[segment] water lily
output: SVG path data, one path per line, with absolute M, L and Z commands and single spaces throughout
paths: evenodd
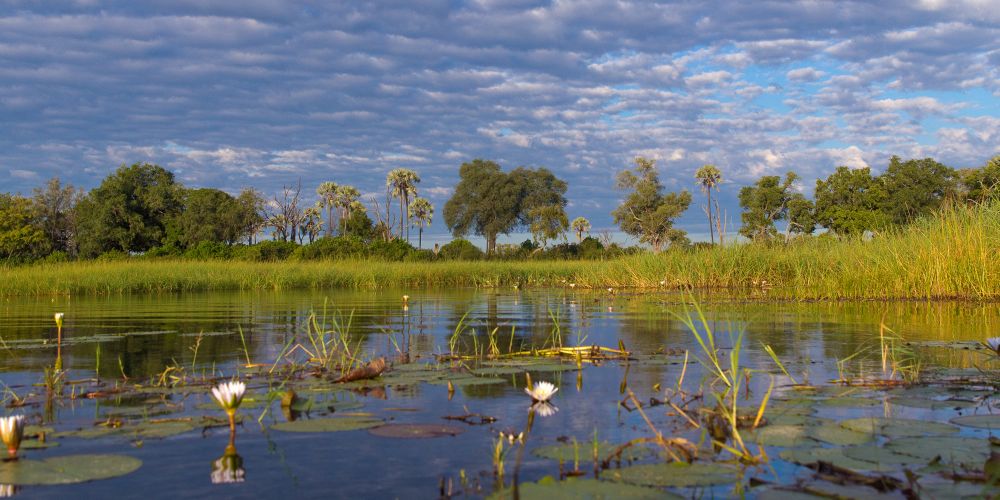
M 236 451 L 235 447 L 230 445 L 226 449 L 224 455 L 212 463 L 211 480 L 212 484 L 220 484 L 237 483 L 245 481 L 245 470 L 243 467 L 243 459 Z
M 547 402 L 535 402 L 528 410 L 542 417 L 548 417 L 553 415 L 558 412 L 558 408 L 555 406 Z
M 61 329 L 63 325 L 64 313 L 60 312 L 54 314 L 54 320 L 56 324 L 58 329 Z
M 984 344 L 987 347 L 998 355 L 1000 355 L 1000 337 L 991 337 L 986 340 Z
M 525 392 L 532 398 L 532 401 L 536 403 L 541 402 L 546 402 L 559 390 L 552 383 L 545 381 L 541 381 L 530 388 L 525 388 Z
M 16 458 L 17 452 L 20 446 L 23 436 L 25 424 L 24 419 L 24 415 L 10 415 L 12 416 L 0 417 L 0 437 L 7 448 L 10 458 Z
M 238 381 L 231 381 L 222 383 L 212 389 L 212 396 L 227 414 L 229 418 L 231 432 L 235 432 L 235 413 L 240 405 L 246 389 L 245 383 Z
M 0 498 L 8 498 L 16 496 L 20 490 L 20 486 L 11 484 L 0 484 Z

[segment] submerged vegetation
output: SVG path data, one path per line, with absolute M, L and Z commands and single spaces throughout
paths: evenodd
M 420 262 L 388 262 L 377 259 L 311 260 L 299 258 L 276 262 L 157 259 L 138 257 L 109 261 L 82 261 L 5 268 L 0 295 L 101 294 L 211 290 L 270 290 L 344 288 L 352 289 L 463 287 L 496 288 L 508 287 L 629 288 L 654 290 L 700 288 L 744 292 L 760 298 L 827 299 L 940 299 L 945 298 L 1000 299 L 1000 260 L 995 257 L 1000 244 L 1000 203 L 949 208 L 905 227 L 889 230 L 871 237 L 837 238 L 823 236 L 802 238 L 787 244 L 749 243 L 633 255 L 604 260 L 443 260 Z

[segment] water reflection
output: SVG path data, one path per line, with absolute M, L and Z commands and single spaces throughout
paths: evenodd
M 0 498 L 6 498 L 13 497 L 19 493 L 23 488 L 17 485 L 7 484 L 0 484 Z
M 210 476 L 212 484 L 219 484 L 240 483 L 245 481 L 246 477 L 243 457 L 238 454 L 236 448 L 232 442 L 227 446 L 222 456 L 212 462 L 212 467 Z

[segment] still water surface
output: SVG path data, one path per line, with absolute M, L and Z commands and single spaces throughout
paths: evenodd
M 67 395 L 115 386 L 120 380 L 151 385 L 171 365 L 179 377 L 233 376 L 248 362 L 272 364 L 287 347 L 306 342 L 304 333 L 311 312 L 330 322 L 349 323 L 349 337 L 366 359 L 380 355 L 398 361 L 402 352 L 413 362 L 431 362 L 449 350 L 449 340 L 459 328 L 458 349 L 467 353 L 487 344 L 487 333 L 495 331 L 502 350 L 546 346 L 559 337 L 564 345 L 623 345 L 632 352 L 669 358 L 670 362 L 629 364 L 615 361 L 584 368 L 579 379 L 575 371 L 536 373 L 532 378 L 553 381 L 561 388 L 554 399 L 558 414 L 535 420 L 519 477 L 524 482 L 559 473 L 558 463 L 533 456 L 530 450 L 568 438 L 587 443 L 595 436 L 616 443 L 651 434 L 641 416 L 620 406 L 624 382 L 643 400 L 662 396 L 662 388 L 675 384 L 682 370 L 683 351 L 699 351 L 693 336 L 677 315 L 692 312 L 684 295 L 577 292 L 568 290 L 493 291 L 390 291 L 371 292 L 333 291 L 198 294 L 44 299 L 11 298 L 0 301 L 0 380 L 17 395 L 41 394 L 42 369 L 55 359 L 53 312 L 65 312 L 63 360 L 72 384 L 63 389 Z M 450 400 L 447 386 L 423 383 L 343 391 L 323 400 L 396 423 L 448 423 L 442 417 L 474 413 L 497 418 L 491 425 L 464 425 L 462 434 L 428 439 L 399 439 L 376 436 L 364 431 L 305 434 L 268 430 L 269 425 L 285 420 L 275 404 L 265 415 L 263 407 L 244 408 L 236 442 L 245 470 L 244 483 L 216 485 L 210 481 L 211 463 L 222 455 L 228 439 L 224 428 L 138 441 L 123 437 L 95 439 L 63 438 L 58 447 L 27 452 L 33 458 L 80 453 L 119 453 L 141 458 L 144 466 L 128 476 L 78 485 L 23 487 L 17 493 L 26 497 L 165 497 L 222 495 L 226 497 L 362 497 L 425 498 L 438 496 L 442 477 L 458 484 L 461 473 L 488 494 L 493 486 L 491 455 L 497 432 L 524 428 L 530 401 L 523 392 L 524 377 L 507 375 L 505 383 L 459 386 Z M 908 341 L 976 341 L 1000 334 L 1000 307 L 994 304 L 936 302 L 786 303 L 704 296 L 699 299 L 724 348 L 733 346 L 728 332 L 744 332 L 742 363 L 760 371 L 751 378 L 752 399 L 759 399 L 773 373 L 779 386 L 788 382 L 761 347 L 770 344 L 797 381 L 823 385 L 838 376 L 838 361 L 876 343 L 882 324 Z M 24 413 L 59 430 L 86 428 L 122 408 L 138 413 L 150 400 L 62 398 L 47 412 L 37 395 L 29 406 L 5 412 Z M 984 362 L 982 353 L 955 349 L 923 349 L 921 362 L 928 367 L 970 367 Z M 221 414 L 199 388 L 189 395 L 169 394 L 170 418 Z M 821 417 L 883 414 L 891 409 L 882 406 L 864 409 L 827 409 Z M 846 368 L 855 372 L 876 368 L 879 356 L 870 352 L 852 359 Z M 802 469 L 775 459 L 778 482 L 791 483 Z M 939 410 L 899 410 L 910 418 L 949 418 Z M 686 385 L 695 388 L 703 379 L 703 369 L 688 363 Z M 263 398 L 267 379 L 250 379 L 250 394 Z M 666 422 L 666 412 L 660 407 L 647 410 L 656 423 Z M 508 459 L 508 482 L 514 466 L 513 453 Z M 306 418 L 330 412 L 316 407 Z M 708 490 L 726 496 L 729 487 Z M 402 294 L 409 293 L 408 309 L 402 304 Z

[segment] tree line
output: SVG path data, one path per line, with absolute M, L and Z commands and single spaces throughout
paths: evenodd
M 96 257 L 111 253 L 123 254 L 178 255 L 200 248 L 252 247 L 264 233 L 287 249 L 326 240 L 313 248 L 325 255 L 373 255 L 368 246 L 382 245 L 376 255 L 400 255 L 398 248 L 412 248 L 410 230 L 417 229 L 417 249 L 422 248 L 422 232 L 434 219 L 434 206 L 417 192 L 421 177 L 413 170 L 400 168 L 388 173 L 382 202 L 372 195 L 365 201 L 356 186 L 323 181 L 315 189 L 317 201 L 311 205 L 304 202 L 301 181 L 269 199 L 253 188 L 244 188 L 236 197 L 216 188 L 184 188 L 168 170 L 150 163 L 120 166 L 89 193 L 54 178 L 28 196 L 0 193 L 0 261 L 11 263 Z M 894 155 L 884 173 L 874 176 L 869 168 L 838 167 L 828 178 L 818 180 L 811 199 L 807 197 L 794 171 L 782 176 L 764 176 L 739 191 L 741 235 L 753 241 L 772 241 L 779 237 L 778 223 L 784 223 L 784 240 L 825 228 L 830 235 L 843 236 L 874 233 L 924 217 L 948 202 L 969 203 L 983 202 L 1000 197 L 1000 155 L 989 160 L 983 167 L 957 170 L 929 158 L 904 160 Z M 569 256 L 592 255 L 612 245 L 609 234 L 598 240 L 589 236 L 592 224 L 581 216 L 570 222 L 565 211 L 567 183 L 545 168 L 518 167 L 506 173 L 498 163 L 476 158 L 459 166 L 459 181 L 443 209 L 444 222 L 457 239 L 473 234 L 485 238 L 487 255 L 528 255 L 547 248 L 550 242 L 564 242 L 552 255 Z M 625 198 L 610 214 L 622 231 L 657 251 L 691 246 L 686 232 L 674 226 L 676 219 L 690 208 L 693 198 L 689 191 L 666 192 L 653 160 L 639 157 L 633 167 L 617 174 L 617 185 Z M 710 244 L 724 243 L 727 220 L 712 195 L 723 181 L 721 170 L 711 164 L 697 169 L 694 183 L 708 199 L 703 208 L 709 223 Z M 532 239 L 519 246 L 498 246 L 497 237 L 520 230 L 530 231 Z M 466 242 L 457 242 L 445 251 L 468 256 L 477 255 Z M 568 242 L 568 231 L 575 235 L 576 243 Z

